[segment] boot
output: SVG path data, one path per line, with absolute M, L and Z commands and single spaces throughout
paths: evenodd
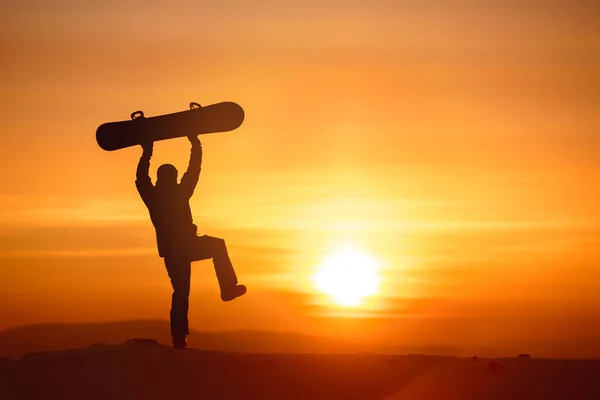
M 230 301 L 245 294 L 247 291 L 247 289 L 245 285 L 238 285 L 231 287 L 231 289 L 225 291 L 221 290 L 221 299 L 225 302 Z
M 172 338 L 173 348 L 185 348 L 187 345 L 187 341 L 184 334 L 184 336 L 173 336 Z

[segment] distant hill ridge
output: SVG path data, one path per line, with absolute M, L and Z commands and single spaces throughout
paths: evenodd
M 18 358 L 28 353 L 46 351 L 54 351 L 85 347 L 95 344 L 120 344 L 131 338 L 140 337 L 154 339 L 163 344 L 170 344 L 169 321 L 151 320 L 139 320 L 137 321 L 128 321 L 93 323 L 46 323 L 29 325 L 12 328 L 0 333 L 0 357 Z M 325 352 L 355 352 L 361 350 L 357 346 L 334 339 L 289 333 L 262 331 L 243 331 L 203 332 L 191 330 L 188 341 L 189 347 L 204 350 L 216 350 L 236 352 L 259 352 L 263 353 L 278 352 L 304 353 Z
M 600 358 L 600 354 L 590 356 L 587 349 L 598 348 L 595 343 L 573 343 L 564 355 L 541 354 L 528 347 L 501 348 L 491 344 L 487 347 L 474 346 L 460 347 L 448 345 L 412 345 L 408 343 L 400 343 L 354 342 L 330 336 L 315 336 L 286 332 L 248 330 L 232 331 L 200 331 L 192 330 L 188 340 L 189 347 L 201 350 L 216 350 L 232 352 L 281 353 L 350 353 L 367 352 L 391 354 L 421 354 L 470 357 L 474 355 L 492 357 L 514 357 L 521 353 L 531 353 L 534 358 L 577 358 L 581 359 Z M 28 353 L 48 351 L 56 351 L 87 347 L 94 344 L 121 344 L 132 338 L 150 338 L 168 346 L 171 342 L 168 321 L 160 320 L 136 320 L 127 321 L 88 323 L 42 323 L 16 327 L 0 332 L 0 358 L 19 358 Z

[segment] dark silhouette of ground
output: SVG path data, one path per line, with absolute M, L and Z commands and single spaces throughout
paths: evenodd
M 151 339 L 137 339 L 118 345 L 96 345 L 76 350 L 31 354 L 20 360 L 0 362 L 0 397 L 8 399 L 146 399 L 185 398 L 220 399 L 388 399 L 392 400 L 433 399 L 600 399 L 600 361 L 587 361 L 500 359 L 494 360 L 445 357 L 376 355 L 372 354 L 265 354 L 214 352 L 191 349 L 176 349 L 161 345 Z

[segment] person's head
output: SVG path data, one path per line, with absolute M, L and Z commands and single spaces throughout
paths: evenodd
M 178 171 L 173 165 L 169 164 L 163 164 L 158 168 L 157 173 L 157 184 L 166 185 L 173 185 L 177 183 Z

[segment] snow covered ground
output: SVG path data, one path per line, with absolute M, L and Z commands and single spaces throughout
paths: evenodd
M 203 399 L 381 399 L 392 400 L 421 399 L 600 399 L 600 361 L 524 359 L 478 359 L 415 355 L 339 354 L 271 354 L 206 351 L 192 349 L 176 350 L 151 340 L 137 340 L 117 345 L 98 345 L 72 350 L 28 354 L 19 360 L 3 359 L 0 363 L 0 399 L 165 399 L 170 398 Z

